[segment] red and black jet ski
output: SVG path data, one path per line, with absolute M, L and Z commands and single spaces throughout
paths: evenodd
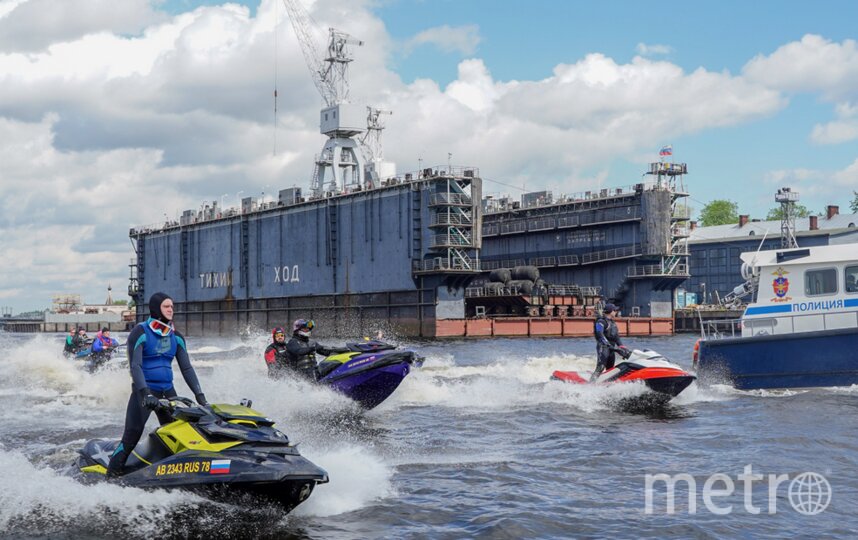
M 602 373 L 592 384 L 598 384 L 642 381 L 651 391 L 673 397 L 677 396 L 695 380 L 696 376 L 685 371 L 679 366 L 668 361 L 658 353 L 650 350 L 633 350 L 627 358 L 622 359 L 612 368 Z M 589 379 L 581 376 L 578 372 L 570 371 L 555 371 L 550 379 L 579 384 L 590 384 Z

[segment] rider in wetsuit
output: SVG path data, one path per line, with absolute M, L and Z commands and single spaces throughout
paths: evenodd
M 293 324 L 293 336 L 287 344 L 288 367 L 303 377 L 314 381 L 318 379 L 317 363 L 315 353 L 325 356 L 348 351 L 344 348 L 332 348 L 326 347 L 310 339 L 314 324 L 312 320 L 297 319 Z
M 152 295 L 149 302 L 150 318 L 136 326 L 129 335 L 127 344 L 132 382 L 132 391 L 126 410 L 125 429 L 121 440 L 110 460 L 107 472 L 108 476 L 116 476 L 122 474 L 126 460 L 140 439 L 151 411 L 158 407 L 160 398 L 171 398 L 177 395 L 173 385 L 172 360 L 176 359 L 184 379 L 200 405 L 207 406 L 207 401 L 201 389 L 195 372 L 190 362 L 184 337 L 173 328 L 173 301 L 168 295 L 159 292 Z M 170 415 L 159 409 L 156 413 L 162 425 L 171 421 Z
M 603 309 L 603 314 L 596 319 L 594 327 L 594 334 L 597 344 L 597 363 L 596 368 L 590 379 L 592 381 L 596 380 L 603 371 L 613 368 L 615 363 L 615 351 L 625 358 L 630 354 L 623 344 L 620 338 L 618 329 L 613 319 L 613 314 L 618 310 L 616 306 L 612 304 L 606 304 Z

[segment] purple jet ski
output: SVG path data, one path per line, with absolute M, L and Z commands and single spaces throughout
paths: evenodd
M 318 365 L 319 383 L 327 385 L 357 402 L 366 409 L 372 409 L 389 397 L 409 373 L 412 366 L 420 367 L 424 359 L 413 351 L 398 349 L 393 345 L 377 340 L 368 340 L 360 343 L 346 343 L 348 351 L 329 356 Z

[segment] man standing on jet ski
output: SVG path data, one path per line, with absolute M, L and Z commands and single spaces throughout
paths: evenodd
M 327 356 L 341 352 L 346 352 L 348 349 L 326 347 L 310 339 L 314 324 L 312 320 L 297 319 L 293 324 L 293 334 L 286 346 L 288 361 L 288 367 L 298 374 L 307 379 L 314 381 L 318 379 L 317 363 L 315 353 Z
M 630 351 L 622 344 L 617 326 L 613 319 L 613 315 L 618 309 L 616 305 L 608 303 L 604 307 L 602 315 L 598 316 L 595 322 L 594 333 L 597 343 L 597 363 L 596 368 L 590 379 L 592 381 L 596 380 L 603 371 L 613 368 L 615 363 L 615 351 L 625 358 L 630 356 Z
M 177 396 L 173 383 L 172 360 L 177 360 L 184 379 L 200 405 L 208 405 L 188 356 L 187 346 L 183 336 L 173 328 L 173 301 L 168 295 L 159 292 L 152 295 L 149 302 L 150 318 L 133 329 L 128 338 L 127 344 L 132 382 L 132 392 L 127 406 L 124 432 L 121 440 L 110 460 L 107 472 L 108 476 L 121 475 L 128 457 L 140 439 L 151 411 L 158 407 L 159 398 L 169 398 Z M 155 411 L 162 425 L 172 420 L 165 411 Z

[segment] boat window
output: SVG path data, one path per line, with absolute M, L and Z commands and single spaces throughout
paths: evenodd
M 858 266 L 849 266 L 845 268 L 845 275 L 846 293 L 858 293 Z
M 837 270 L 832 268 L 831 269 L 809 270 L 805 272 L 805 292 L 807 296 L 824 295 L 837 293 Z

